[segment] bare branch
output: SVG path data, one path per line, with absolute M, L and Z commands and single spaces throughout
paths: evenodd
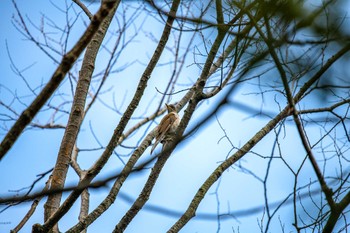
M 46 85 L 41 92 L 27 109 L 23 111 L 19 118 L 16 122 L 11 128 L 2 141 L 0 145 L 0 160 L 2 159 L 15 142 L 20 135 L 24 129 L 32 120 L 37 113 L 51 96 L 62 81 L 67 73 L 70 69 L 79 56 L 86 47 L 104 19 L 116 4 L 116 2 L 112 1 L 105 1 L 101 6 L 98 12 L 94 16 L 89 26 L 85 32 L 76 44 L 63 58 L 60 64 L 57 68 L 50 80 Z

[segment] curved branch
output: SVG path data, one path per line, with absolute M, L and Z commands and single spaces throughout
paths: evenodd
M 85 176 L 79 183 L 77 189 L 74 190 L 60 207 L 41 228 L 49 229 L 68 211 L 75 201 L 80 195 L 84 189 L 84 187 L 87 187 L 95 176 L 99 173 L 110 157 L 114 149 L 117 145 L 128 122 L 139 103 L 144 92 L 151 74 L 155 67 L 163 51 L 169 36 L 171 29 L 171 25 L 175 18 L 175 13 L 171 11 L 168 21 L 170 22 L 165 27 L 160 41 L 152 57 L 141 78 L 133 98 L 115 130 L 105 150 L 101 156 L 95 163 L 87 172 Z
M 53 94 L 75 62 L 91 40 L 94 35 L 103 21 L 111 10 L 116 4 L 116 1 L 105 1 L 97 12 L 92 19 L 90 24 L 84 33 L 72 49 L 68 53 L 64 55 L 61 62 L 55 71 L 50 80 L 27 109 L 24 110 L 18 119 L 8 132 L 5 137 L 2 141 L 0 145 L 0 160 L 2 159 L 19 137 L 22 132 L 27 125 L 32 121 L 34 117 Z

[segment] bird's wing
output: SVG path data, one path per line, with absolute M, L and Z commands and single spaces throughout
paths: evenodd
M 159 143 L 161 141 L 158 140 L 157 139 L 151 149 L 151 154 L 152 154 L 154 150 Z
M 153 151 L 159 143 L 160 142 L 164 139 L 166 135 L 169 131 L 171 129 L 172 125 L 176 120 L 177 117 L 176 117 L 175 113 L 169 113 L 163 118 L 157 127 L 158 127 L 157 131 L 155 144 L 152 146 L 151 153 L 151 155 Z
M 162 119 L 158 127 L 159 127 L 158 132 L 157 139 L 161 141 L 162 140 L 163 140 L 165 136 L 169 131 L 171 128 L 173 124 L 176 120 L 176 116 L 175 113 L 169 113 Z

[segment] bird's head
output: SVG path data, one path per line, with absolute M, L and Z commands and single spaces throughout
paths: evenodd
M 169 114 L 171 112 L 176 112 L 176 108 L 175 105 L 171 104 L 167 105 L 169 104 L 165 104 L 167 108 Z

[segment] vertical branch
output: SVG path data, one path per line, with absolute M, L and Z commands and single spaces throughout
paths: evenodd
M 168 233 L 174 233 L 180 231 L 185 224 L 193 217 L 194 217 L 197 209 L 200 203 L 209 189 L 217 180 L 221 176 L 223 172 L 241 158 L 249 151 L 263 138 L 283 119 L 291 114 L 293 110 L 290 106 L 286 106 L 281 112 L 264 127 L 259 131 L 237 152 L 232 155 L 228 159 L 218 166 L 212 174 L 208 178 L 199 189 L 192 200 L 190 204 L 185 212 L 177 222 L 169 229 Z M 308 81 L 302 86 L 297 94 L 293 99 L 294 103 L 296 103 L 301 100 L 302 97 L 305 93 L 333 63 L 339 59 L 343 55 L 350 50 L 350 44 L 346 44 L 342 49 L 329 59 L 323 67 Z M 244 13 L 248 13 L 245 9 Z
M 73 191 L 68 197 L 65 201 L 49 220 L 41 227 L 44 229 L 50 229 L 70 208 L 86 187 L 92 180 L 101 170 L 108 160 L 118 143 L 123 131 L 132 115 L 139 103 L 144 92 L 151 74 L 157 63 L 163 51 L 169 36 L 171 29 L 172 24 L 175 19 L 175 14 L 179 4 L 180 0 L 173 2 L 173 5 L 169 14 L 168 20 L 159 43 L 152 57 L 141 78 L 137 88 L 134 96 L 129 105 L 127 109 L 123 115 L 110 140 L 105 150 L 101 156 L 95 163 L 87 172 L 83 179 L 78 183 L 78 188 Z
M 136 163 L 143 153 L 147 148 L 150 144 L 153 137 L 152 138 L 152 131 L 143 141 L 139 147 L 135 151 L 128 161 L 119 175 L 117 179 L 114 183 L 109 193 L 105 199 L 99 204 L 99 206 L 95 209 L 83 219 L 79 219 L 79 223 L 74 226 L 67 231 L 67 233 L 75 233 L 80 232 L 88 226 L 93 222 L 112 205 L 116 198 L 124 182 L 132 171 Z
M 81 221 L 87 216 L 89 212 L 89 208 L 90 194 L 87 188 L 82 192 L 81 197 L 81 206 L 78 220 Z M 87 229 L 83 229 L 80 233 L 86 233 L 87 231 Z
M 178 128 L 176 131 L 176 139 L 171 144 L 167 145 L 164 150 L 159 156 L 159 158 L 154 167 L 145 185 L 138 198 L 116 226 L 113 232 L 118 233 L 124 231 L 127 226 L 140 210 L 148 200 L 152 190 L 162 169 L 168 158 L 169 158 L 177 143 L 179 143 L 181 136 L 185 130 L 198 103 L 203 97 L 203 91 L 206 81 L 209 77 L 211 67 L 219 50 L 221 44 L 224 39 L 229 28 L 229 26 L 225 25 L 221 25 L 217 27 L 218 33 L 216 38 L 210 50 L 201 74 L 195 85 L 194 90 L 194 96 L 190 99 L 189 104 L 182 119 Z M 216 14 L 222 14 L 222 11 L 220 3 L 218 3 L 219 9 Z M 239 16 L 236 16 L 230 23 L 237 20 Z
M 319 182 L 321 187 L 321 189 L 325 195 L 327 202 L 331 209 L 331 212 L 335 207 L 335 203 L 332 196 L 333 196 L 333 191 L 329 188 L 321 171 L 321 170 L 318 165 L 310 145 L 303 127 L 298 115 L 297 111 L 295 108 L 294 104 L 292 105 L 293 109 L 293 118 L 298 130 L 299 136 L 305 149 L 312 166 Z
M 87 95 L 91 80 L 92 74 L 94 70 L 94 65 L 98 51 L 101 45 L 110 23 L 118 6 L 120 1 L 117 1 L 108 15 L 104 20 L 96 34 L 93 37 L 87 48 L 83 61 L 81 70 L 79 74 L 79 78 L 70 114 L 65 132 L 62 140 L 55 167 L 53 171 L 50 189 L 56 190 L 64 187 L 66 177 L 70 161 L 71 161 L 71 156 L 84 115 L 84 109 Z M 44 220 L 48 221 L 53 213 L 57 210 L 60 204 L 62 195 L 61 192 L 50 196 L 45 204 L 45 209 Z M 58 227 L 56 224 L 54 231 L 58 233 Z
M 88 214 L 89 213 L 90 195 L 88 188 L 87 188 L 82 192 L 81 197 L 80 210 L 78 219 L 80 221 L 85 218 Z M 78 153 L 78 149 L 76 145 L 77 144 L 75 144 L 72 155 L 71 163 L 70 163 L 73 168 L 78 175 L 80 180 L 82 180 L 86 173 L 86 171 L 84 170 L 82 170 L 77 161 Z M 84 228 L 81 232 L 81 233 L 85 233 L 88 232 Z
M 209 224 L 219 232 L 223 228 L 222 215 L 241 217 L 262 213 L 256 227 L 262 232 L 267 232 L 280 224 L 281 231 L 290 231 L 293 227 L 296 232 L 311 230 L 325 233 L 347 229 L 350 195 L 348 183 L 350 177 L 347 170 L 349 143 L 348 123 L 349 119 L 349 85 L 346 71 L 341 69 L 347 61 L 350 49 L 350 44 L 345 33 L 340 32 L 341 24 L 335 10 L 325 6 L 337 0 L 328 0 L 313 7 L 303 6 L 296 2 L 255 0 L 249 1 L 231 1 L 215 0 L 205 4 L 194 1 L 189 3 L 179 0 L 167 1 L 158 9 L 154 0 L 145 2 L 157 8 L 159 13 L 150 22 L 163 22 L 160 39 L 155 37 L 153 31 L 159 33 L 159 28 L 143 28 L 149 23 L 149 11 L 143 2 L 134 14 L 146 17 L 142 21 L 129 16 L 135 5 L 123 4 L 123 10 L 115 19 L 119 27 L 108 28 L 109 40 L 99 38 L 99 33 L 108 17 L 104 18 L 87 44 L 85 54 L 76 56 L 82 59 L 79 75 L 69 74 L 71 101 L 66 101 L 66 90 L 52 89 L 47 106 L 49 112 L 56 111 L 52 117 L 57 122 L 69 117 L 57 155 L 56 167 L 52 168 L 54 181 L 50 177 L 43 191 L 29 195 L 34 186 L 24 195 L 15 190 L 17 195 L 4 196 L 0 201 L 12 208 L 14 200 L 20 204 L 27 200 L 34 200 L 31 209 L 11 232 L 17 232 L 28 224 L 28 219 L 33 215 L 42 196 L 48 198 L 44 206 L 45 222 L 33 225 L 33 232 L 59 233 L 58 226 L 68 213 L 80 205 L 79 218 L 70 219 L 71 228 L 66 233 L 87 233 L 89 227 L 102 221 L 116 232 L 126 232 L 128 226 L 132 227 L 137 215 L 142 215 L 142 211 L 154 211 L 160 218 L 168 214 L 176 219 L 168 232 L 179 232 L 192 221 L 200 219 L 214 221 Z M 191 195 L 183 213 L 153 205 L 148 208 L 147 203 L 166 163 L 177 146 L 185 139 L 191 142 L 190 149 L 204 146 L 191 135 L 210 126 L 213 118 L 218 112 L 234 126 L 232 133 L 239 137 L 241 128 L 252 130 L 243 132 L 253 134 L 238 147 L 221 143 L 217 147 L 232 147 L 220 160 Z M 167 98 L 177 97 L 176 107 L 178 111 L 186 106 L 181 122 L 170 143 L 165 143 L 160 154 L 146 157 L 141 161 L 154 137 L 156 129 L 150 131 L 146 125 L 162 114 L 162 109 L 146 117 L 147 107 L 142 114 L 142 121 L 130 126 L 136 117 L 134 113 L 144 107 L 141 102 L 152 90 L 146 89 L 150 81 L 161 81 L 156 77 L 150 78 L 157 66 L 166 67 L 171 76 L 159 105 Z M 263 198 L 263 204 L 256 207 L 219 213 L 221 200 L 216 192 L 217 214 L 202 213 L 199 207 L 210 192 L 222 185 L 221 178 L 246 155 L 258 160 L 260 166 L 247 168 L 239 166 L 242 172 L 247 172 L 264 185 L 254 194 Z M 77 161 L 80 128 L 89 110 L 97 100 L 120 116 L 104 146 L 92 131 L 99 147 L 81 149 L 98 153 L 92 166 L 84 171 Z M 79 0 L 72 0 L 63 12 L 66 17 L 67 28 L 61 27 L 58 21 L 52 20 L 43 14 L 41 26 L 33 23 L 45 40 L 32 39 L 40 49 L 57 44 L 65 51 L 73 25 L 82 23 L 87 27 L 85 13 L 93 22 L 95 18 Z M 22 100 L 27 96 L 12 91 L 12 85 L 4 83 L 0 87 L 5 92 L 6 103 L 0 101 L 0 107 L 7 108 L 0 115 L 5 133 L 10 132 L 21 114 L 15 109 L 20 104 L 23 110 L 31 108 Z M 154 161 L 154 166 L 146 176 L 136 200 L 132 200 L 120 192 L 130 175 Z M 128 43 L 138 39 L 137 44 L 147 46 L 141 34 L 137 39 L 138 32 L 143 32 L 156 42 L 149 59 L 137 53 L 130 57 L 123 49 Z M 131 204 L 116 222 L 106 222 L 104 213 L 117 201 L 118 196 Z M 21 76 L 27 68 L 14 67 L 34 96 L 29 104 L 40 95 L 46 85 Z M 128 154 L 114 173 L 95 182 L 115 154 L 119 157 L 124 151 Z M 112 182 L 98 206 L 89 210 L 91 188 L 101 189 L 108 182 Z M 289 179 L 282 179 L 288 190 L 283 190 L 278 194 L 286 197 L 276 202 L 270 200 L 269 192 L 279 181 L 276 176 L 284 174 Z M 125 86 L 118 74 L 134 73 L 138 63 L 145 68 L 136 81 L 129 79 L 133 84 L 131 97 L 129 83 Z M 99 52 L 111 54 L 105 70 L 94 75 L 94 60 Z M 29 39 L 33 38 L 16 6 L 19 19 L 19 29 Z M 68 170 L 74 170 L 79 176 L 78 184 L 67 187 Z M 335 102 L 331 107 L 315 106 L 312 101 L 320 92 L 326 103 Z M 236 122 L 236 110 L 253 117 L 243 124 Z M 288 219 L 277 217 L 282 207 L 291 210 L 294 216 Z M 261 94 L 261 102 L 247 102 L 246 94 L 251 96 Z M 111 74 L 117 74 L 112 86 L 105 88 L 107 77 Z M 205 132 L 205 139 L 215 143 L 212 132 Z M 34 123 L 31 119 L 29 126 L 47 128 L 51 126 Z M 190 73 L 183 76 L 181 70 L 187 63 Z M 253 130 L 251 123 L 258 121 L 264 124 Z M 193 44 L 193 61 L 186 56 Z M 62 98 L 66 102 L 56 107 L 56 98 Z M 310 183 L 301 178 L 301 174 L 311 176 Z M 298 131 L 297 138 L 290 137 L 294 127 Z M 295 140 L 301 140 L 297 147 L 289 148 Z M 113 39 L 117 35 L 116 46 L 111 50 Z M 206 103 L 208 107 L 202 106 L 199 114 L 195 114 L 199 106 Z M 102 4 L 121 0 L 101 0 Z M 269 145 L 273 154 L 265 155 Z M 79 12 L 75 11 L 74 2 L 80 6 Z M 203 41 L 192 40 L 200 34 Z M 233 99 L 242 98 L 243 103 L 236 103 Z M 147 57 L 150 48 L 142 48 Z M 67 111 L 65 106 L 68 102 L 73 105 Z M 159 63 L 161 57 L 166 56 L 164 64 Z M 38 111 L 45 113 L 47 108 L 41 107 Z M 121 99 L 123 88 L 128 93 Z M 253 172 L 262 168 L 266 173 Z M 13 97 L 7 102 L 7 92 Z M 332 78 L 333 70 L 339 75 Z M 302 219 L 298 212 L 306 213 Z M 60 61 L 56 61 L 56 67 L 61 66 Z M 91 103 L 87 103 L 89 95 L 90 90 Z M 102 49 L 92 50 L 93 45 Z M 309 127 L 320 131 L 308 131 Z M 180 89 L 173 93 L 170 88 Z M 306 109 L 298 110 L 302 104 Z M 117 106 L 124 106 L 122 112 Z M 125 104 L 126 98 L 132 101 Z M 277 146 L 279 155 L 275 155 Z M 3 148 L 1 143 L 0 158 Z M 14 220 L 18 217 L 9 215 Z M 99 125 L 105 123 L 97 120 Z M 176 81 L 181 77 L 181 83 Z
M 216 0 L 216 10 L 217 18 L 216 16 L 217 22 L 219 24 L 219 28 L 221 24 L 224 24 L 224 19 L 222 7 L 222 1 L 220 0 Z
M 101 45 L 110 23 L 112 20 L 115 12 L 120 1 L 119 0 L 108 16 L 103 22 L 96 34 L 95 34 L 87 48 L 83 61 L 81 69 L 72 106 L 66 129 L 62 140 L 55 167 L 52 174 L 51 189 L 62 189 L 64 186 L 66 176 L 71 159 L 71 155 L 84 115 L 84 109 L 87 95 L 91 80 L 97 53 Z M 57 194 L 49 196 L 46 204 L 45 205 L 45 221 L 56 211 L 59 206 L 61 199 L 61 194 L 57 192 Z
M 0 161 L 10 149 L 18 138 L 26 126 L 28 125 L 50 97 L 51 97 L 57 88 L 64 78 L 67 73 L 71 68 L 82 52 L 86 47 L 98 29 L 100 25 L 104 19 L 115 5 L 116 5 L 116 1 L 105 1 L 101 6 L 97 13 L 93 17 L 90 24 L 83 35 L 80 38 L 73 48 L 69 52 L 63 56 L 62 60 L 49 81 L 28 108 L 24 110 L 18 119 L 8 132 L 2 141 L 0 145 Z
M 110 205 L 114 202 L 118 194 L 121 187 L 128 176 L 132 170 L 137 161 L 149 145 L 154 136 L 153 130 L 142 142 L 132 155 L 115 182 L 112 187 L 107 197 L 100 203 L 98 207 L 94 210 L 85 218 L 79 221 L 79 223 L 74 226 L 67 231 L 70 233 L 79 232 L 84 229 L 88 226 L 99 217 L 102 213 L 106 211 Z M 236 46 L 237 41 L 233 41 L 220 56 L 215 63 L 208 62 L 206 66 L 210 67 L 207 77 L 211 76 L 224 60 L 229 56 L 232 51 Z M 193 86 L 182 99 L 177 105 L 177 108 L 180 109 L 186 104 L 193 95 L 196 86 Z M 248 28 L 243 30 L 242 35 L 248 33 L 252 26 L 248 26 Z M 211 59 L 215 59 L 215 56 L 212 56 Z M 127 137 L 128 133 L 123 136 Z M 150 186 L 153 183 L 149 183 Z
M 327 201 L 331 209 L 334 207 L 334 201 L 332 197 L 332 192 L 327 185 L 320 169 L 314 156 L 306 136 L 301 122 L 300 122 L 293 97 L 288 82 L 287 76 L 280 61 L 273 45 L 273 39 L 270 26 L 268 17 L 264 14 L 266 29 L 268 37 L 265 36 L 261 29 L 257 24 L 257 23 L 253 21 L 253 17 L 248 13 L 248 15 L 254 23 L 255 27 L 265 42 L 268 47 L 269 52 L 273 59 L 275 63 L 283 83 L 284 89 L 285 90 L 288 102 L 293 114 L 293 118 L 296 124 L 298 131 L 300 137 L 303 145 L 309 157 L 311 163 L 321 186 L 323 192 L 324 192 Z M 322 76 L 321 75 L 316 79 L 313 80 L 315 81 Z

